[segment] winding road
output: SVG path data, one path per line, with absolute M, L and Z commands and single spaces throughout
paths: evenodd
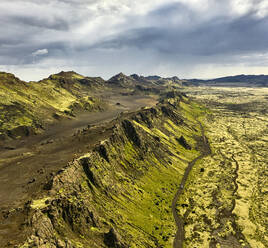
M 184 218 L 178 214 L 176 207 L 177 202 L 179 198 L 183 192 L 185 184 L 189 175 L 189 174 L 197 161 L 211 154 L 211 149 L 207 138 L 204 133 L 204 128 L 201 123 L 201 122 L 198 121 L 199 124 L 201 129 L 202 135 L 202 145 L 201 154 L 197 157 L 191 161 L 189 163 L 184 173 L 183 177 L 181 181 L 180 186 L 175 195 L 172 202 L 172 211 L 173 215 L 177 228 L 177 229 L 173 243 L 173 248 L 182 248 L 185 235 L 184 230 Z

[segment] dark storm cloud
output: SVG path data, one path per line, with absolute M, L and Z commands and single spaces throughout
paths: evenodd
M 15 1 L 14 2 L 4 1 L 0 3 L 0 9 L 1 13 L 0 18 L 0 64 L 8 65 L 11 64 L 31 64 L 33 61 L 31 54 L 35 51 L 43 48 L 51 50 L 51 55 L 66 50 L 66 44 L 69 42 L 68 39 L 58 41 L 57 37 L 58 37 L 64 33 L 68 33 L 70 26 L 76 19 L 70 17 L 65 9 L 54 11 L 56 10 L 51 11 L 51 7 L 45 5 L 39 1 Z
M 181 14 L 192 20 L 197 19 L 196 14 L 186 7 L 181 4 L 175 4 L 151 13 L 146 17 L 147 19 L 158 20 L 160 23 L 160 27 L 152 27 L 129 30 L 96 45 L 96 47 L 111 49 L 119 49 L 129 47 L 135 47 L 141 49 L 150 49 L 164 54 L 173 55 L 184 54 L 182 55 L 210 56 L 222 54 L 237 54 L 247 52 L 263 52 L 268 51 L 268 18 L 257 18 L 253 13 L 249 13 L 241 17 L 235 18 L 227 18 L 227 16 L 221 15 L 213 18 L 205 22 L 198 23 L 185 29 L 181 25 L 171 24 L 163 27 L 160 20 L 167 17 L 171 19 Z
M 62 19 L 59 19 L 55 18 L 55 19 L 51 21 L 44 18 L 32 17 L 18 16 L 16 16 L 12 18 L 12 20 L 14 23 L 18 23 L 26 28 L 27 28 L 27 26 L 33 27 L 37 27 L 41 29 L 45 29 L 62 30 L 68 30 L 69 26 L 67 21 Z
M 134 2 L 129 0 L 115 0 L 111 1 L 101 0 L 50 0 L 46 1 L 34 0 L 1 0 L 0 5 L 0 66 L 12 65 L 16 68 L 27 66 L 37 68 L 39 64 L 43 68 L 48 67 L 57 68 L 63 66 L 81 68 L 95 68 L 91 70 L 86 69 L 82 72 L 89 74 L 94 73 L 102 75 L 105 67 L 105 74 L 110 76 L 118 71 L 150 73 L 160 70 L 159 73 L 176 73 L 179 67 L 181 72 L 198 65 L 213 64 L 234 66 L 245 63 L 249 66 L 267 66 L 268 42 L 268 4 L 261 0 L 225 0 L 221 1 L 213 0 L 154 0 L 138 0 Z M 44 55 L 32 57 L 36 51 L 48 51 Z

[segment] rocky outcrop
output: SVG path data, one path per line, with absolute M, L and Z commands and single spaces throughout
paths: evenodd
M 118 234 L 114 229 L 115 228 L 111 228 L 108 233 L 105 233 L 104 236 L 104 244 L 109 248 L 125 248 L 130 247 L 123 244 L 123 243 L 120 239 L 119 235 Z
M 176 140 L 178 141 L 180 145 L 182 145 L 185 149 L 190 150 L 192 149 L 190 145 L 187 143 L 186 139 L 182 136 L 178 139 Z
M 127 88 L 135 86 L 136 82 L 136 80 L 135 80 L 131 77 L 129 77 L 123 74 L 124 73 L 119 73 L 108 80 L 107 83 L 115 86 L 119 86 L 125 88 L 123 87 L 127 87 Z
M 141 141 L 139 136 L 138 133 L 137 133 L 135 128 L 132 123 L 128 120 L 124 120 L 122 123 L 122 125 L 124 129 L 126 135 L 130 140 L 131 141 L 136 145 L 139 147 L 141 147 Z
M 90 161 L 87 157 L 80 159 L 80 162 L 83 168 L 84 172 L 91 184 L 94 184 L 92 185 L 97 186 L 97 181 L 91 169 L 91 166 Z M 97 150 L 98 150 L 101 156 L 107 156 L 105 152 L 105 155 L 104 155 L 99 151 L 104 151 L 102 150 L 103 146 L 101 146 L 96 149 Z

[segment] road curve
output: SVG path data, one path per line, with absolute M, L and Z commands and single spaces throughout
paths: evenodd
M 201 154 L 190 162 L 188 164 L 187 168 L 186 168 L 182 179 L 179 188 L 176 193 L 173 199 L 172 204 L 172 212 L 177 228 L 173 243 L 173 248 L 183 248 L 183 243 L 185 234 L 184 231 L 184 221 L 183 217 L 179 215 L 177 210 L 176 207 L 177 202 L 180 196 L 183 192 L 185 184 L 189 175 L 189 174 L 197 161 L 211 154 L 211 149 L 207 138 L 204 133 L 204 128 L 201 123 L 201 122 L 198 121 L 199 124 L 201 129 L 202 135 L 202 140 L 203 146 L 201 150 Z

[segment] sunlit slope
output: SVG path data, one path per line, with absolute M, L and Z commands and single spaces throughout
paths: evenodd
M 63 116 L 68 117 L 72 116 L 74 111 L 80 109 L 91 110 L 100 109 L 102 104 L 99 100 L 91 96 L 92 91 L 102 84 L 102 80 L 97 78 L 93 79 L 86 78 L 73 72 L 64 72 L 54 75 L 52 75 L 48 78 L 38 82 L 33 82 L 27 83 L 17 78 L 12 74 L 0 72 L 0 134 L 2 138 L 7 135 L 15 137 L 22 135 L 26 135 L 30 132 L 37 132 L 44 124 L 49 123 Z

